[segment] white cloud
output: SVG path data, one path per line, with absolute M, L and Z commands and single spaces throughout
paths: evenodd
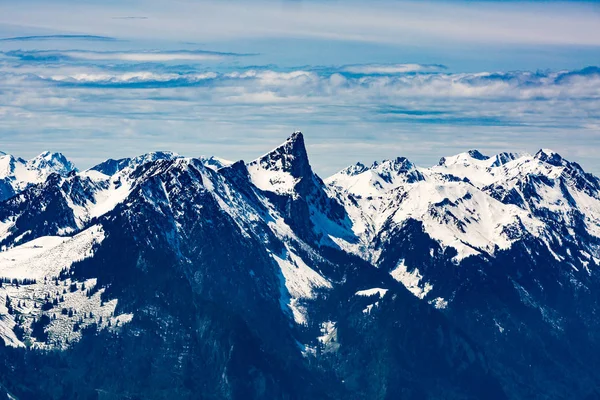
M 439 65 L 408 64 L 407 64 L 368 64 L 364 65 L 352 65 L 343 67 L 342 71 L 359 74 L 401 74 L 399 73 L 438 71 L 445 69 L 446 67 Z
M 71 67 L 67 69 L 68 73 L 47 74 L 47 70 L 28 69 L 26 73 L 20 74 L 14 69 L 8 69 L 3 78 L 5 83 L 37 80 L 78 85 L 85 88 L 89 85 L 143 84 L 161 88 L 195 86 L 199 82 L 205 82 L 203 91 L 210 94 L 215 100 L 233 98 L 239 95 L 270 93 L 266 98 L 275 99 L 295 98 L 310 101 L 327 98 L 334 103 L 362 103 L 371 101 L 388 104 L 408 98 L 433 99 L 462 98 L 466 99 L 517 100 L 600 99 L 600 68 L 573 72 L 566 71 L 547 73 L 516 72 L 508 73 L 451 73 L 403 74 L 394 69 L 386 75 L 383 69 L 374 68 L 373 75 L 365 74 L 370 67 L 365 65 L 362 76 L 345 76 L 333 70 L 327 71 L 295 70 L 286 72 L 271 70 L 247 70 L 232 72 L 163 72 L 143 71 L 117 72 L 99 69 L 84 68 L 84 72 L 78 73 Z
M 40 78 L 55 82 L 80 83 L 97 83 L 112 84 L 121 83 L 125 84 L 134 83 L 152 82 L 161 83 L 172 83 L 181 80 L 185 80 L 188 85 L 204 80 L 216 78 L 218 75 L 213 72 L 188 74 L 183 75 L 172 73 L 157 73 L 146 71 L 141 71 L 137 72 L 115 73 L 79 73 L 68 75 L 49 75 L 51 76 L 39 75 Z
M 184 61 L 215 61 L 222 60 L 226 56 L 221 54 L 194 53 L 188 52 L 177 53 L 163 52 L 86 52 L 68 51 L 61 54 L 71 58 L 86 60 L 117 60 L 126 61 L 149 62 Z
M 256 69 L 213 71 L 198 67 L 173 68 L 163 65 L 144 65 L 144 70 L 130 64 L 114 66 L 26 63 L 14 61 L 19 65 L 0 64 L 0 119 L 0 149 L 20 155 L 51 149 L 74 154 L 83 168 L 105 157 L 126 156 L 157 149 L 172 150 L 188 155 L 213 154 L 226 157 L 251 159 L 278 143 L 287 133 L 297 129 L 307 131 L 313 164 L 324 176 L 354 161 L 404 155 L 423 165 L 433 164 L 438 157 L 473 148 L 494 152 L 504 150 L 526 150 L 534 153 L 540 146 L 554 148 L 594 171 L 600 171 L 600 161 L 585 149 L 600 147 L 600 70 L 594 68 L 570 72 L 459 73 L 429 72 L 354 74 L 338 68 L 301 68 L 294 70 Z
M 243 54 L 211 52 L 207 51 L 145 51 L 141 52 L 133 51 L 91 51 L 69 50 L 14 50 L 2 53 L 6 58 L 16 57 L 24 60 L 51 61 L 61 60 L 66 61 L 80 60 L 85 61 L 119 61 L 142 62 L 154 62 L 158 63 L 174 61 L 218 61 L 238 56 L 243 56 Z

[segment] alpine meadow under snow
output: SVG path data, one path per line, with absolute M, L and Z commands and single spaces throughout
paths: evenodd
M 0 392 L 17 399 L 62 398 L 353 399 L 458 399 L 599 398 L 600 319 L 600 180 L 548 148 L 534 154 L 508 153 L 487 156 L 476 150 L 442 158 L 436 166 L 421 167 L 402 157 L 372 163 L 352 165 L 323 180 L 311 168 L 302 133 L 294 132 L 282 145 L 251 162 L 233 162 L 215 157 L 186 157 L 170 152 L 155 152 L 132 158 L 110 159 L 81 172 L 60 153 L 44 153 L 28 161 L 4 153 L 0 155 L 0 303 Z

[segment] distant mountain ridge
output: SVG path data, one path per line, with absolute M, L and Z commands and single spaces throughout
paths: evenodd
M 8 199 L 31 185 L 43 182 L 50 174 L 55 173 L 65 176 L 72 171 L 76 170 L 75 166 L 61 153 L 51 153 L 46 151 L 28 161 L 0 152 L 0 200 Z
M 154 152 L 130 159 L 108 160 L 81 173 L 60 153 L 44 153 L 30 162 L 2 154 L 0 160 L 0 267 L 0 337 L 7 347 L 1 348 L 0 388 L 16 398 L 189 398 L 234 399 L 242 398 L 459 399 L 599 398 L 600 319 L 594 318 L 600 310 L 600 180 L 549 149 L 534 154 L 504 153 L 489 157 L 476 150 L 441 159 L 438 165 L 424 169 L 402 157 L 366 165 L 357 163 L 324 180 L 312 172 L 302 132 L 295 132 L 281 145 L 250 163 L 232 162 L 213 157 L 188 158 L 169 152 Z M 29 375 L 40 365 L 49 365 L 32 384 Z M 50 372 L 51 365 L 63 371 L 59 379 Z

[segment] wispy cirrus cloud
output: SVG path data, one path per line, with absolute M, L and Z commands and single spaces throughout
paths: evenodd
M 117 41 L 118 39 L 111 37 L 107 36 L 89 35 L 67 34 L 56 34 L 52 35 L 38 35 L 22 36 L 8 37 L 0 38 L 0 42 L 23 42 L 46 41 L 76 40 L 99 41 Z
M 84 61 L 113 61 L 136 62 L 158 62 L 181 61 L 219 61 L 227 58 L 251 56 L 252 54 L 207 51 L 203 50 L 156 51 L 101 51 L 79 50 L 14 50 L 1 53 L 6 56 L 28 61 L 64 61 L 71 60 L 75 61 L 79 60 Z

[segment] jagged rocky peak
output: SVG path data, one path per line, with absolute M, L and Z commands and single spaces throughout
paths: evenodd
M 392 172 L 401 173 L 409 172 L 415 168 L 415 166 L 411 161 L 404 157 L 398 157 L 394 159 L 388 159 L 381 161 L 374 161 L 369 168 L 362 163 L 358 162 L 343 169 L 338 174 L 353 176 L 359 175 L 367 171 L 372 171 L 379 174 Z
M 327 184 L 338 189 L 352 194 L 358 196 L 365 197 L 377 195 L 394 189 L 403 184 L 416 182 L 424 179 L 423 175 L 410 160 L 404 157 L 397 157 L 397 158 L 373 162 L 371 166 L 367 167 L 361 163 L 354 164 L 342 170 L 338 173 L 326 179 Z
M 131 158 L 113 159 L 109 159 L 89 169 L 92 170 L 97 171 L 109 176 L 111 176 L 124 169 L 129 167 L 134 168 L 141 165 L 159 160 L 170 160 L 181 157 L 176 153 L 169 151 L 156 151 L 147 153 Z
M 375 161 L 370 168 L 373 170 L 377 170 L 378 172 L 387 171 L 403 172 L 407 172 L 415 168 L 415 165 L 411 161 L 404 157 L 397 157 L 397 158 L 380 162 Z
M 370 169 L 370 168 L 360 162 L 355 163 L 357 164 L 351 165 L 349 166 L 340 171 L 339 174 L 347 175 L 350 176 L 354 176 L 362 173 Z
M 180 158 L 181 156 L 175 152 L 167 151 L 156 151 L 147 153 L 138 156 L 133 159 L 134 161 L 143 162 L 149 162 L 157 160 L 167 159 L 171 159 Z
M 306 186 L 315 178 L 311 168 L 305 146 L 304 138 L 301 132 L 296 131 L 281 145 L 270 152 L 255 160 L 248 164 L 248 168 L 253 184 L 262 190 L 283 194 L 290 194 L 295 193 L 297 184 L 303 181 Z
M 45 151 L 36 157 L 27 162 L 27 168 L 31 170 L 38 170 L 50 173 L 54 172 L 63 175 L 68 175 L 71 171 L 76 170 L 75 165 L 66 158 L 62 153 Z
M 96 165 L 90 168 L 91 171 L 96 171 L 109 176 L 113 175 L 127 166 L 131 159 L 127 158 L 123 159 L 117 159 L 119 160 L 112 159 L 108 159 L 99 164 Z
M 161 160 L 174 160 L 183 157 L 178 154 L 170 151 L 154 151 L 137 156 L 131 159 L 127 166 L 128 167 L 135 168 L 141 165 Z
M 523 154 L 522 153 L 512 152 L 503 152 L 494 156 L 494 161 L 491 166 L 494 167 L 499 167 L 506 164 L 511 161 L 515 160 L 523 156 Z
M 300 131 L 296 131 L 281 145 L 251 163 L 250 165 L 259 164 L 261 168 L 276 171 L 286 172 L 297 178 L 308 176 L 312 173 L 307 154 L 303 135 Z
M 486 160 L 490 158 L 489 156 L 484 155 L 479 151 L 475 149 L 473 149 L 466 152 L 473 158 L 479 160 Z
M 233 163 L 234 162 L 214 156 L 207 157 L 205 156 L 201 156 L 200 158 L 205 166 L 214 170 L 217 170 L 226 166 L 232 165 Z
M 548 149 L 540 149 L 535 155 L 534 157 L 539 160 L 554 166 L 563 166 L 569 162 L 563 159 L 561 155 L 552 150 Z

